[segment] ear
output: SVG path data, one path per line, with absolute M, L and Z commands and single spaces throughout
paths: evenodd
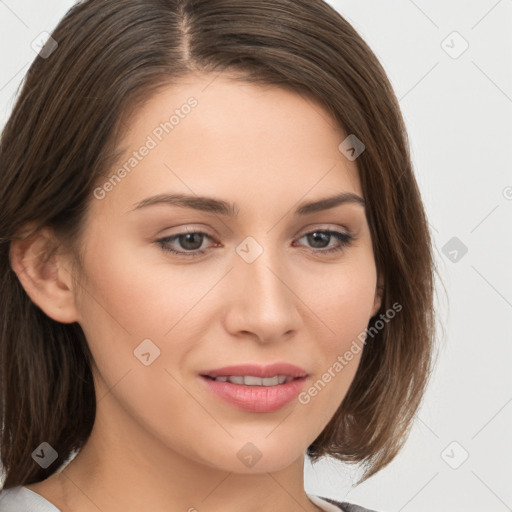
M 53 320 L 63 323 L 71 323 L 79 320 L 79 315 L 75 303 L 73 284 L 73 279 L 68 269 L 72 269 L 67 258 L 60 253 L 57 239 L 49 228 L 43 228 L 37 232 L 11 241 L 10 252 L 10 260 L 11 266 L 31 300 Z
M 377 284 L 375 292 L 374 302 L 372 310 L 371 317 L 375 316 L 379 310 L 382 304 L 383 293 L 384 289 L 384 283 L 383 279 L 381 275 L 378 276 Z

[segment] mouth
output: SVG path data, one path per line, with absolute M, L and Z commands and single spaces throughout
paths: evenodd
M 236 375 L 222 376 L 212 377 L 208 375 L 203 375 L 203 377 L 219 382 L 229 382 L 233 384 L 249 386 L 274 386 L 284 384 L 294 380 L 294 377 L 283 375 L 277 375 L 273 377 L 262 378 L 260 377 L 249 375 L 240 376 Z
M 296 366 L 284 363 L 278 363 L 271 365 L 264 366 L 252 365 L 240 365 L 221 368 L 201 372 L 199 376 L 209 390 L 224 401 L 238 408 L 253 412 L 273 412 L 291 403 L 300 392 L 308 375 L 303 369 Z
M 307 376 L 307 372 L 302 368 L 292 364 L 281 362 L 266 365 L 246 364 L 227 366 L 220 368 L 202 371 L 200 374 L 206 377 L 210 377 L 214 378 L 221 377 L 225 377 L 229 378 L 236 377 L 263 379 L 284 377 L 286 379 L 303 377 Z M 259 381 L 255 381 L 257 385 L 261 385 Z M 252 385 L 249 381 L 247 384 Z

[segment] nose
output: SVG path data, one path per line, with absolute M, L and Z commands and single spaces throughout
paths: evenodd
M 260 256 L 250 264 L 236 254 L 235 266 L 226 285 L 228 289 L 229 304 L 225 314 L 224 321 L 225 327 L 231 334 L 239 337 L 251 335 L 263 343 L 278 341 L 290 336 L 299 329 L 302 319 L 298 308 L 300 304 L 300 290 L 295 289 L 298 285 L 293 280 L 291 273 L 283 261 L 283 255 L 265 248 Z

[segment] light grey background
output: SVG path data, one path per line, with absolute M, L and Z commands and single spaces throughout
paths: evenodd
M 328 460 L 306 466 L 306 492 L 359 503 L 382 512 L 512 511 L 512 387 L 509 380 L 512 363 L 512 238 L 510 231 L 512 216 L 512 0 L 453 1 L 399 0 L 329 0 L 331 4 L 358 30 L 384 65 L 399 99 L 408 129 L 415 168 L 432 229 L 439 268 L 446 288 L 438 286 L 439 330 L 439 350 L 438 363 L 422 407 L 404 449 L 392 464 L 360 486 L 352 487 L 360 471 Z M 51 2 L 0 0 L 0 127 L 6 123 L 18 85 L 35 55 L 30 43 L 43 31 L 50 32 L 73 2 L 62 0 Z

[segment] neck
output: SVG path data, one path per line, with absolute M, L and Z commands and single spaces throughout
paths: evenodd
M 99 403 L 93 430 L 86 444 L 74 459 L 61 472 L 51 477 L 53 488 L 35 485 L 30 487 L 53 503 L 64 512 L 75 510 L 111 512 L 122 510 L 126 512 L 145 510 L 156 512 L 239 512 L 258 512 L 262 510 L 285 512 L 317 512 L 321 510 L 309 500 L 304 489 L 304 454 L 287 466 L 276 471 L 258 471 L 248 470 L 244 473 L 215 467 L 198 456 L 197 460 L 170 448 L 136 422 L 120 407 L 114 406 L 112 397 L 107 394 Z

